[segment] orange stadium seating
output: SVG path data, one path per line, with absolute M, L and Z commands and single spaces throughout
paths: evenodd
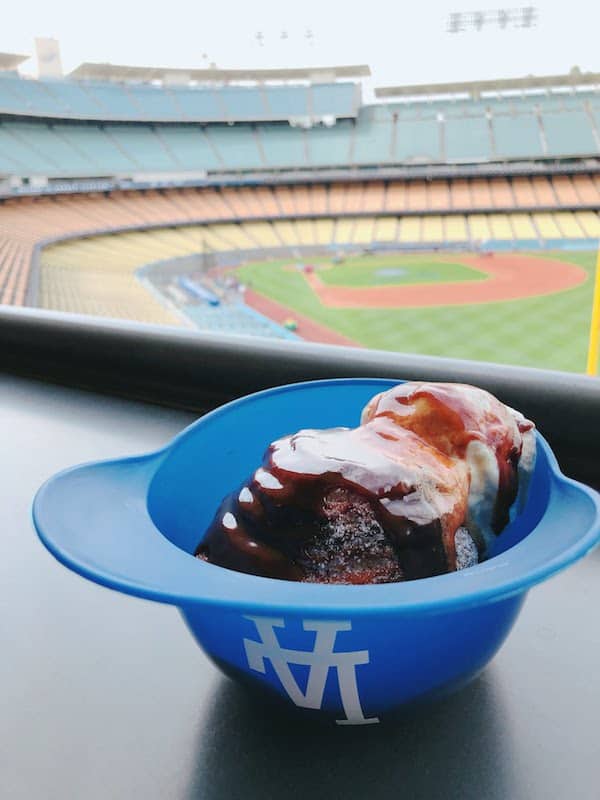
M 512 183 L 515 198 L 515 202 L 518 207 L 532 207 L 537 204 L 536 197 L 530 179 L 526 177 L 518 177 L 513 179 Z
M 473 208 L 479 209 L 482 208 L 491 208 L 494 204 L 492 199 L 491 182 L 484 178 L 479 179 L 474 179 L 471 183 L 471 192 Z
M 294 185 L 185 188 L 37 196 L 3 200 L 0 204 L 0 302 L 17 305 L 25 303 L 32 255 L 37 244 L 47 241 L 117 229 L 175 225 L 188 223 L 318 216 L 369 215 L 373 217 L 357 227 L 354 220 L 341 223 L 334 229 L 333 242 L 364 244 L 381 233 L 382 241 L 394 241 L 395 221 L 391 228 L 374 219 L 377 215 L 410 213 L 443 215 L 412 222 L 399 219 L 399 242 L 444 240 L 463 242 L 469 233 L 475 242 L 493 236 L 502 239 L 535 234 L 547 238 L 569 236 L 573 238 L 597 236 L 597 211 L 600 204 L 600 177 L 587 174 L 571 176 L 504 177 L 424 181 L 410 181 L 298 184 Z M 223 234 L 213 233 L 231 246 L 292 246 L 333 240 L 324 228 L 305 225 L 297 228 L 286 222 L 274 231 L 258 228 L 246 233 L 242 227 L 232 240 L 232 228 Z M 480 217 L 464 216 L 470 212 L 493 209 L 508 214 L 516 209 L 532 212 L 559 210 L 564 216 L 549 215 Z
M 515 201 L 510 184 L 506 178 L 501 177 L 490 180 L 490 187 L 492 196 L 493 204 L 496 208 L 505 208 L 514 206 Z
M 577 175 L 572 178 L 579 201 L 584 204 L 600 204 L 600 191 L 590 176 L 586 175 Z
M 334 214 L 345 213 L 345 208 L 346 185 L 345 183 L 333 183 L 329 189 L 329 209 L 330 213 Z
M 468 209 L 472 207 L 472 202 L 469 182 L 464 179 L 459 179 L 451 183 L 451 204 L 454 209 Z
M 364 185 L 364 190 L 362 195 L 361 206 L 358 211 L 379 213 L 384 208 L 385 184 L 381 181 L 374 181 Z
M 541 206 L 554 206 L 558 205 L 556 196 L 553 190 L 550 180 L 544 176 L 536 176 L 532 178 L 532 183 L 537 203 Z
M 396 212 L 403 211 L 406 207 L 405 202 L 406 184 L 401 182 L 391 182 L 387 188 L 385 210 L 389 212 Z
M 429 185 L 429 202 L 431 210 L 447 210 L 450 206 L 450 200 L 448 182 L 444 180 L 437 180 L 431 182 Z
M 552 184 L 559 204 L 569 206 L 578 205 L 580 201 L 574 186 L 569 176 L 556 176 L 552 178 Z
M 276 186 L 274 191 L 277 201 L 283 215 L 294 215 L 296 212 L 294 197 L 291 188 L 286 186 Z

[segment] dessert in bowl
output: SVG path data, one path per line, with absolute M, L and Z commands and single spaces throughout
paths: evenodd
M 357 427 L 363 409 L 376 396 L 393 388 L 399 382 L 373 379 L 341 379 L 283 386 L 239 399 L 201 418 L 161 451 L 140 457 L 80 466 L 55 476 L 40 489 L 34 503 L 34 522 L 42 540 L 62 563 L 95 581 L 121 591 L 178 606 L 201 647 L 227 674 L 264 689 L 310 715 L 330 718 L 340 724 L 376 723 L 400 705 L 458 687 L 480 672 L 508 635 L 530 588 L 584 555 L 598 542 L 600 505 L 594 491 L 563 476 L 546 441 L 536 432 L 537 451 L 525 501 L 498 535 L 486 545 L 486 561 L 431 577 L 357 585 L 350 582 L 327 583 L 266 577 L 223 567 L 195 557 L 199 543 L 213 523 L 221 501 L 254 474 L 270 444 L 298 431 Z
M 423 578 L 471 566 L 485 559 L 496 538 L 524 504 L 535 461 L 536 447 L 534 424 L 481 388 L 456 383 L 403 382 L 372 397 L 362 411 L 359 426 L 301 430 L 270 444 L 260 465 L 247 480 L 224 499 L 196 552 L 200 558 L 223 567 L 263 576 L 310 582 L 361 584 L 382 583 Z

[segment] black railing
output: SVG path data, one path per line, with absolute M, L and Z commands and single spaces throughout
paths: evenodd
M 554 449 L 564 472 L 592 485 L 600 486 L 600 380 L 582 375 L 436 357 L 246 337 L 215 335 L 188 330 L 44 311 L 0 307 L 0 369 L 48 381 L 203 412 L 236 397 L 270 386 L 319 378 L 365 376 L 466 382 L 482 386 L 535 421 Z

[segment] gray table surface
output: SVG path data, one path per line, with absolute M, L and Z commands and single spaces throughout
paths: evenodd
M 84 580 L 58 564 L 37 540 L 30 522 L 30 503 L 37 486 L 56 471 L 79 462 L 147 451 L 162 445 L 194 418 L 190 414 L 48 385 L 4 375 L 0 379 L 1 480 L 0 535 L 0 797 L 7 800 L 85 800 L 231 798 L 400 798 L 502 800 L 598 800 L 600 789 L 600 551 L 531 592 L 509 640 L 481 677 L 461 692 L 437 704 L 406 713 L 392 724 L 354 728 L 322 728 L 296 722 L 264 707 L 216 671 L 191 638 L 175 609 L 121 595 Z

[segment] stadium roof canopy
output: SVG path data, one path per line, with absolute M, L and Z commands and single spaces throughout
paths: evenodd
M 14 70 L 22 63 L 31 57 L 27 55 L 13 54 L 0 52 L 0 71 L 9 70 Z
M 516 78 L 448 83 L 439 83 L 381 87 L 375 88 L 375 94 L 377 98 L 428 96 L 467 94 L 474 98 L 479 97 L 483 92 L 496 93 L 511 91 L 521 91 L 537 89 L 573 88 L 583 86 L 600 85 L 600 73 L 582 72 L 575 68 L 571 72 L 563 75 L 531 76 Z
M 214 68 L 188 69 L 162 68 L 116 65 L 105 63 L 84 62 L 69 74 L 70 78 L 82 80 L 127 81 L 163 81 L 171 83 L 206 82 L 225 83 L 241 81 L 255 82 L 270 81 L 306 80 L 310 81 L 329 80 L 371 76 L 369 65 L 356 65 L 279 69 L 218 69 Z

